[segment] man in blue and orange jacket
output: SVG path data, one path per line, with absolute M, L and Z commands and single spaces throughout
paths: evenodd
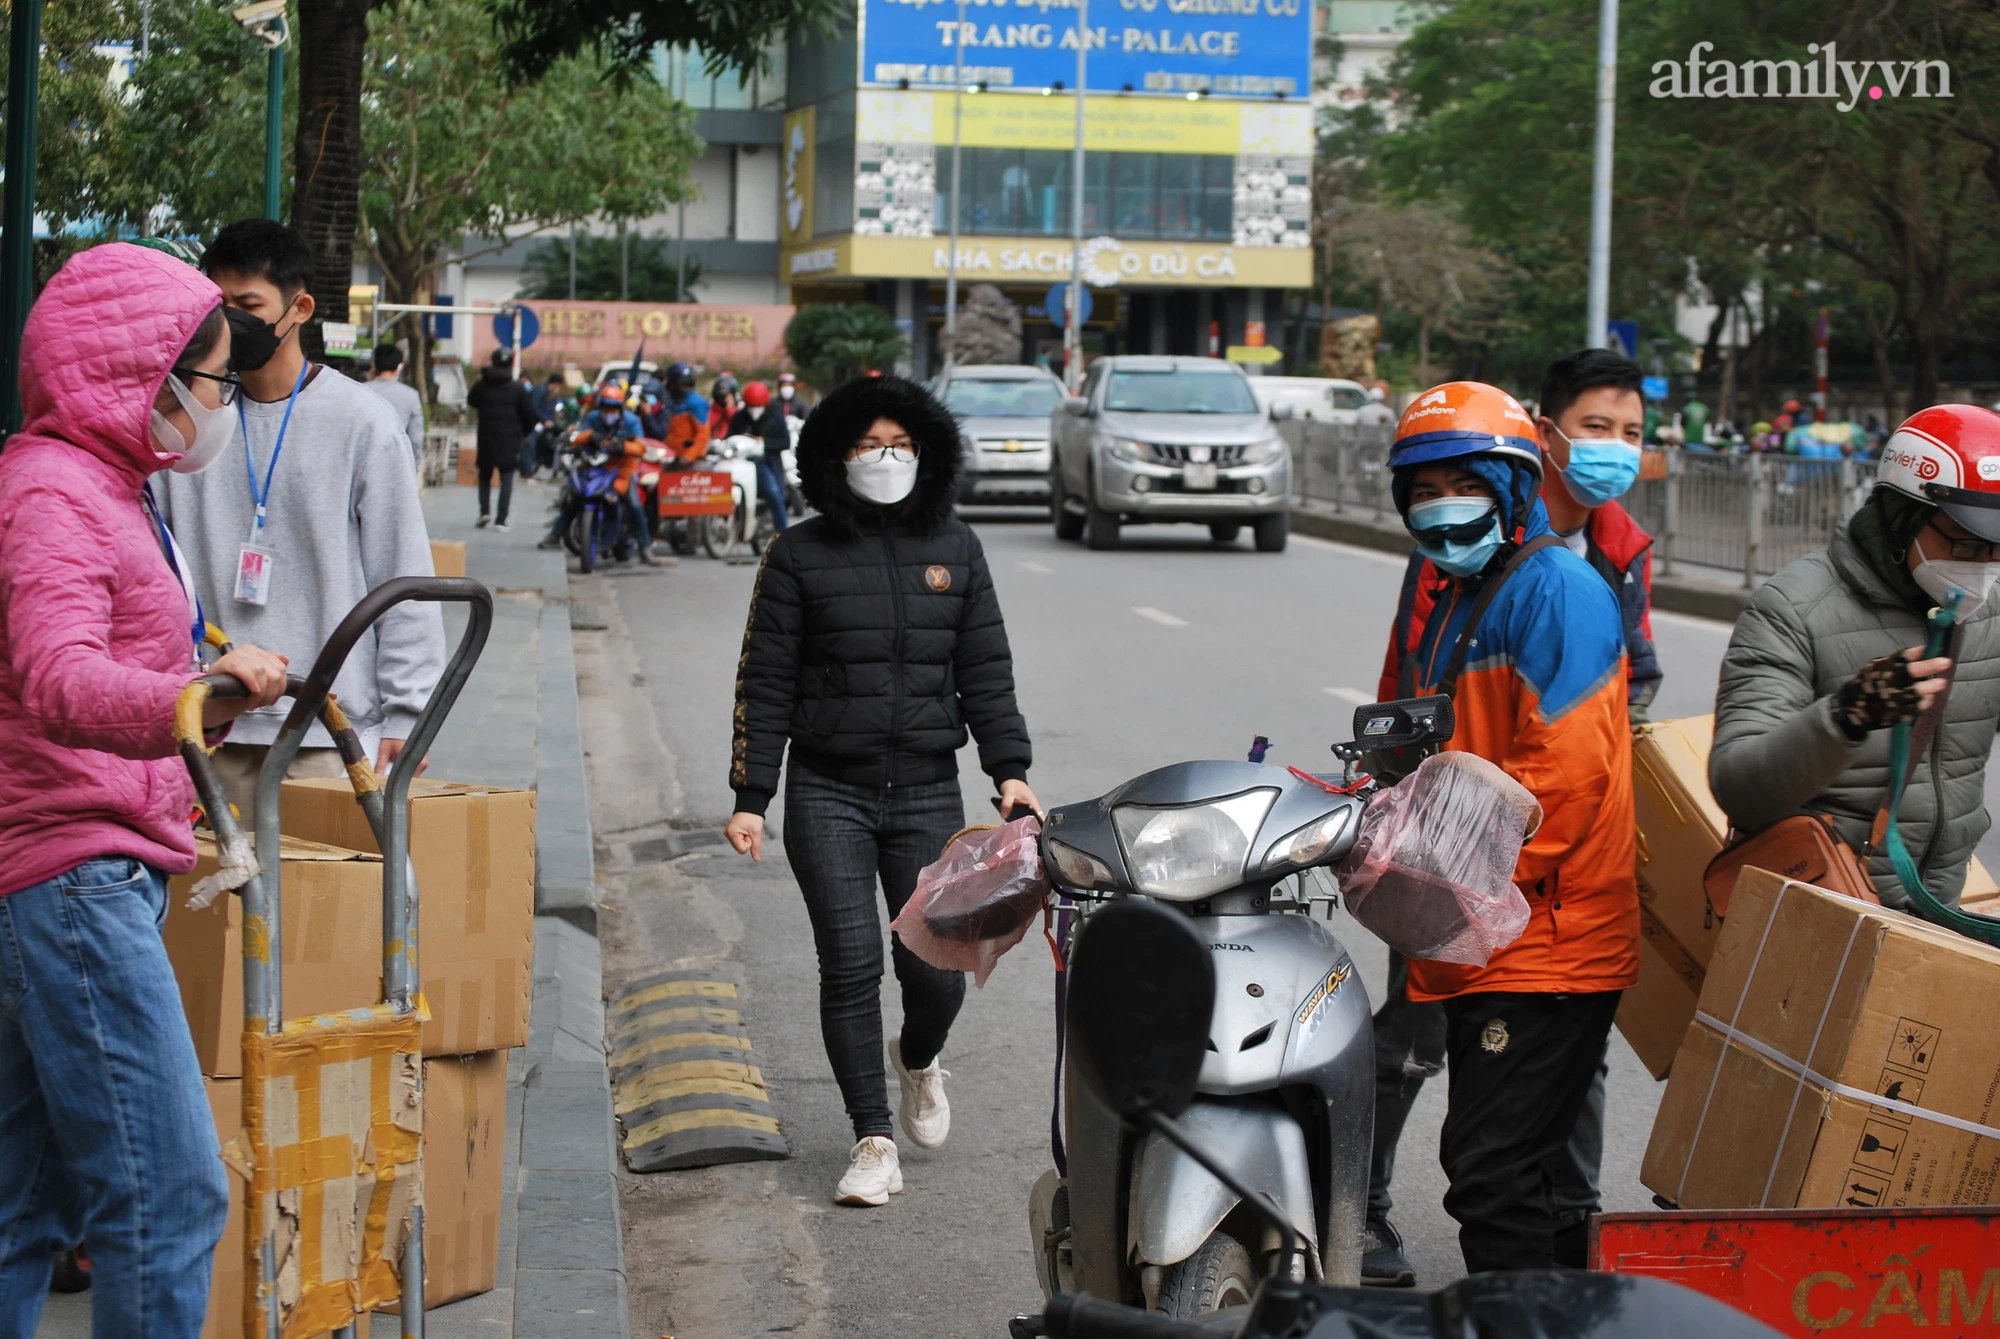
M 1642 368 L 1613 351 L 1586 349 L 1557 360 L 1544 373 L 1537 430 L 1544 473 L 1541 495 L 1554 533 L 1605 580 L 1618 598 L 1626 652 L 1629 721 L 1643 725 L 1663 675 L 1650 635 L 1651 538 L 1616 501 L 1637 478 L 1643 429 Z M 1379 1229 L 1363 1269 L 1366 1282 L 1409 1287 L 1416 1279 L 1387 1220 L 1396 1141 L 1424 1079 L 1443 1066 L 1443 1022 L 1437 1008 L 1410 1004 L 1398 975 L 1377 1018 L 1378 1083 L 1370 1207 Z M 1602 1064 L 1577 1124 L 1568 1165 L 1557 1172 L 1554 1192 L 1564 1228 L 1578 1228 L 1600 1207 L 1598 1186 L 1602 1152 L 1605 1069 Z M 1378 690 L 1380 701 L 1398 697 L 1402 664 L 1419 643 L 1444 578 L 1420 551 L 1411 556 Z
M 1636 982 L 1638 928 L 1625 641 L 1619 605 L 1606 581 L 1553 533 L 1541 494 L 1543 454 L 1534 423 L 1511 396 L 1476 382 L 1434 387 L 1405 411 L 1390 458 L 1395 504 L 1437 577 L 1431 606 L 1383 692 L 1384 699 L 1437 692 L 1462 640 L 1468 652 L 1453 691 L 1458 726 L 1448 748 L 1474 752 L 1502 767 L 1538 799 L 1545 821 L 1522 850 L 1514 879 L 1530 906 L 1529 927 L 1482 968 L 1396 960 L 1385 1015 L 1403 1003 L 1442 1002 L 1439 1036 L 1378 1037 L 1377 1181 L 1371 1189 L 1369 1282 L 1396 1283 L 1380 1266 L 1400 1245 L 1386 1219 L 1388 1166 L 1407 1106 L 1382 1121 L 1381 1087 L 1422 1081 L 1427 1041 L 1450 1060 L 1450 1093 L 1440 1152 L 1450 1185 L 1444 1204 L 1459 1225 L 1468 1270 L 1584 1265 L 1586 1222 L 1567 1222 L 1553 1185 L 1571 1161 L 1568 1147 L 1599 1070 L 1621 991 Z M 1482 590 L 1528 549 L 1473 627 L 1467 627 Z M 1407 588 L 1398 631 L 1415 623 Z

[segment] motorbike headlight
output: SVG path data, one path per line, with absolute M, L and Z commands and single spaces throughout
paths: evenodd
M 1108 449 L 1114 457 L 1130 461 L 1144 461 L 1150 458 L 1150 449 L 1146 443 L 1137 440 L 1117 437 L 1110 437 L 1106 439 Z
M 1051 857 L 1059 873 L 1067 885 L 1074 888 L 1117 887 L 1116 877 L 1104 863 L 1092 855 L 1057 840 L 1050 839 L 1048 844 Z
M 1243 459 L 1245 463 L 1254 464 L 1268 463 L 1281 457 L 1285 452 L 1285 445 L 1281 439 L 1274 437 L 1263 441 L 1252 443 L 1246 447 Z
M 1310 866 L 1322 859 L 1346 829 L 1352 813 L 1351 806 L 1343 806 L 1280 839 L 1263 862 L 1260 870 L 1267 871 L 1286 866 Z
M 1194 900 L 1234 887 L 1242 881 L 1252 841 L 1279 793 L 1276 789 L 1258 789 L 1203 804 L 1169 808 L 1121 804 L 1112 813 L 1135 888 L 1142 893 L 1171 900 Z

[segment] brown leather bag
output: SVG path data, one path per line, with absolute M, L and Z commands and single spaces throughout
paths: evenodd
M 1726 916 L 1739 872 L 1749 865 L 1879 906 L 1881 900 L 1858 854 L 1843 840 L 1826 815 L 1795 815 L 1749 838 L 1733 842 L 1711 860 L 1704 873 L 1705 896 L 1713 916 Z

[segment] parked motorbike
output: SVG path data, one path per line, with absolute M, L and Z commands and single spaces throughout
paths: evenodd
M 1220 950 L 1199 917 L 1174 914 L 1150 895 L 1114 899 L 1086 920 L 1070 946 L 1069 992 L 1072 1015 L 1069 1061 L 1072 1089 L 1109 1116 L 1122 1140 L 1170 1150 L 1239 1199 L 1239 1219 L 1282 1243 L 1276 1275 L 1259 1280 L 1242 1307 L 1198 1321 L 1167 1317 L 1067 1289 L 1049 1297 L 1042 1314 L 1015 1316 L 1008 1328 L 1011 1339 L 1337 1339 L 1465 1339 L 1473 1335 L 1553 1339 L 1775 1339 L 1777 1332 L 1716 1300 L 1660 1279 L 1569 1271 L 1529 1271 L 1475 1275 L 1433 1294 L 1393 1292 L 1298 1279 L 1297 1258 L 1312 1251 L 1294 1207 L 1248 1183 L 1251 1169 L 1239 1148 L 1202 1134 L 1196 1113 L 1218 1046 L 1214 1025 L 1233 990 L 1224 968 L 1237 954 Z M 1259 852 L 1288 857 L 1302 833 L 1316 846 L 1343 807 L 1269 844 L 1229 845 L 1227 864 Z M 1221 809 L 1236 832 L 1255 786 L 1199 807 Z M 1281 813 L 1290 797 L 1280 794 L 1268 802 L 1266 817 Z M 1129 1205 L 1135 1221 L 1142 1212 L 1137 1188 Z M 1136 865 L 1153 865 L 1133 844 Z M 1157 876 L 1133 872 L 1134 883 Z

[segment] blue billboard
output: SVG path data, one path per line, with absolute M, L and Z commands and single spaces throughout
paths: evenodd
M 1215 95 L 1229 97 L 1302 97 L 1310 93 L 1312 34 L 1309 0 L 1088 0 L 1085 16 L 1088 35 L 1086 79 L 1090 91 Z M 993 88 L 1036 89 L 1075 86 L 1077 47 L 1076 0 L 964 0 L 960 25 L 961 0 L 861 0 L 861 82 L 877 86 L 952 86 L 961 36 L 965 80 Z

